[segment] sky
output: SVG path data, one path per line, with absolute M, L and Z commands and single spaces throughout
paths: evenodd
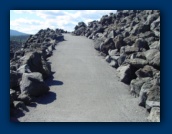
M 38 32 L 41 29 L 45 29 L 49 27 L 49 28 L 54 29 L 58 28 L 66 30 L 71 32 L 78 23 L 82 21 L 88 24 L 88 22 L 95 20 L 100 20 L 100 18 L 104 15 L 109 15 L 109 13 L 114 13 L 117 11 L 115 10 L 10 10 L 10 29 L 16 30 L 22 32 L 30 34 L 34 34 Z

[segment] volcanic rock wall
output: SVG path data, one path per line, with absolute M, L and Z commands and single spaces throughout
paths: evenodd
M 110 13 L 110 15 L 106 15 L 101 18 L 100 21 L 92 21 L 86 26 L 84 22 L 80 22 L 75 28 L 73 34 L 78 35 L 83 35 L 95 41 L 94 48 L 99 51 L 106 56 L 105 60 L 109 63 L 110 66 L 117 68 L 118 76 L 122 82 L 130 85 L 130 92 L 134 97 L 138 97 L 138 104 L 146 108 L 150 113 L 147 121 L 160 121 L 160 10 L 118 10 L 117 13 Z
M 34 99 L 34 98 L 42 95 L 48 92 L 49 91 L 49 87 L 45 84 L 44 80 L 51 76 L 52 73 L 50 64 L 47 62 L 47 58 L 53 54 L 53 50 L 55 49 L 55 45 L 59 42 L 64 40 L 62 33 L 66 32 L 61 29 L 56 29 L 55 31 L 51 29 L 47 28 L 49 29 L 41 30 L 36 34 L 30 36 L 26 42 L 19 46 L 11 47 L 10 52 L 10 111 L 12 116 L 14 116 L 18 110 L 21 111 L 27 111 L 26 105 L 30 104 Z M 10 45 L 12 46 L 14 43 Z

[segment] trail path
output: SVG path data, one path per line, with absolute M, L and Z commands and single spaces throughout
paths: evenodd
M 39 98 L 35 106 L 33 105 L 29 107 L 29 112 L 25 112 L 25 116 L 19 118 L 19 121 L 26 122 L 146 122 L 146 113 L 144 108 L 138 106 L 137 102 L 139 98 L 133 98 L 129 93 L 129 86 L 122 83 L 119 79 L 116 74 L 116 70 L 109 66 L 105 61 L 94 48 L 93 41 L 84 37 L 80 36 L 73 36 L 68 34 L 64 34 L 65 41 L 61 42 L 56 46 L 56 50 L 53 52 L 53 56 L 48 59 L 51 64 L 52 70 L 54 73 L 53 78 L 46 81 L 50 87 L 50 92 L 46 95 Z

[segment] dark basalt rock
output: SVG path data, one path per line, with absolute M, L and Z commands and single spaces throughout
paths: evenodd
M 38 33 L 34 35 L 30 35 L 26 42 L 22 43 L 13 41 L 10 42 L 10 92 L 10 114 L 11 116 L 15 116 L 18 112 L 18 110 L 24 111 L 28 111 L 26 106 L 24 105 L 29 105 L 33 100 L 33 98 L 44 94 L 48 92 L 49 91 L 49 87 L 45 84 L 43 80 L 44 80 L 50 76 L 51 76 L 51 68 L 50 64 L 46 61 L 48 57 L 52 55 L 53 51 L 54 50 L 57 43 L 64 40 L 64 36 L 60 33 L 66 33 L 66 31 L 59 29 L 53 30 L 48 28 L 44 30 L 42 28 Z
M 132 90 L 134 95 L 138 97 L 140 93 L 140 105 L 145 106 L 146 100 L 145 98 L 148 90 L 144 88 L 149 85 L 147 81 L 154 81 L 154 86 L 160 86 L 160 10 L 117 10 L 117 13 L 108 15 L 104 15 L 99 21 L 91 21 L 85 31 L 81 31 L 90 39 L 93 39 L 95 42 L 95 49 L 106 55 L 106 61 L 110 63 L 110 66 L 114 67 L 118 67 L 119 76 L 121 81 L 125 83 L 130 83 L 131 80 L 134 79 L 131 83 Z M 97 31 L 101 32 L 101 35 L 96 35 Z M 147 103 L 152 106 L 155 103 Z M 151 120 L 158 121 L 157 119 L 149 119 Z M 152 92 L 152 96 L 156 95 Z M 142 89 L 142 91 L 140 87 L 143 85 Z M 102 28 L 104 30 L 98 30 Z M 129 76 L 133 75 L 134 77 Z M 113 44 L 111 40 L 113 40 Z M 150 118 L 152 118 L 152 114 Z

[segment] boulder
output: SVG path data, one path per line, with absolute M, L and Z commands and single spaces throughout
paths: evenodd
M 149 46 L 151 50 L 152 49 L 156 49 L 160 51 L 160 41 L 156 41 L 154 42 Z
M 130 36 L 127 37 L 123 39 L 124 43 L 128 46 L 132 46 L 135 42 L 135 40 L 139 37 L 135 36 L 130 35 Z
M 151 49 L 149 50 L 145 52 L 144 51 L 145 56 L 149 63 L 149 64 L 158 69 L 160 69 L 160 52 L 156 49 Z
M 115 30 L 113 30 L 111 31 L 110 32 L 108 35 L 108 38 L 115 38 L 116 34 Z
M 151 88 L 153 86 L 152 81 L 148 81 L 142 85 L 139 96 L 139 106 L 141 106 L 145 107 L 146 102 L 147 98 L 147 94 L 148 92 Z
M 150 26 L 150 30 L 152 30 L 157 37 L 160 37 L 160 16 L 159 18 L 152 22 Z
M 44 83 L 42 76 L 42 74 L 37 72 L 33 72 L 35 73 L 23 73 L 22 77 L 22 81 L 20 82 L 20 86 L 21 92 L 27 95 L 32 96 L 36 96 L 34 97 L 42 95 L 46 93 L 50 90 L 48 86 Z
M 40 72 L 43 76 L 44 79 L 48 78 L 51 74 L 51 68 L 48 62 L 46 62 L 43 58 L 41 54 L 41 52 L 30 52 L 32 53 L 28 53 L 27 56 L 26 54 L 22 60 L 22 65 L 23 65 L 27 64 L 31 72 Z
M 139 48 L 139 50 L 144 48 L 144 49 L 148 50 L 149 48 L 148 44 L 144 39 L 140 38 L 138 39 L 136 39 L 136 41 L 133 45 L 134 47 Z
M 108 38 L 110 39 L 106 39 L 105 42 L 100 45 L 100 49 L 103 53 L 108 54 L 109 49 L 114 49 L 115 47 L 114 43 L 112 39 L 113 38 Z
M 142 85 L 147 82 L 153 80 L 149 77 L 145 78 L 137 78 L 132 80 L 130 84 L 130 91 L 131 95 L 135 96 L 133 97 L 138 97 L 139 96 Z
M 154 87 L 153 85 L 147 93 L 147 101 L 156 101 L 160 102 L 160 86 L 156 85 L 154 85 Z
M 154 13 L 156 14 L 152 14 L 148 15 L 147 19 L 146 24 L 151 25 L 152 22 L 154 21 L 160 16 L 159 13 Z
M 125 60 L 127 58 L 125 57 L 127 56 L 123 55 L 119 57 L 117 61 L 118 61 L 118 65 L 121 66 Z
M 125 54 L 129 54 L 127 55 L 138 52 L 139 50 L 139 48 L 137 47 L 129 46 L 125 46 L 124 48 Z
M 117 73 L 118 77 L 119 77 L 121 82 L 123 82 L 127 84 L 129 84 L 133 77 L 133 73 L 130 65 L 129 64 L 127 65 L 123 65 L 119 67 L 118 66 Z
M 118 56 L 119 54 L 118 50 L 116 49 L 112 50 L 109 50 L 108 53 L 110 56 Z
M 143 23 L 140 23 L 136 24 L 131 32 L 132 35 L 135 35 L 146 32 L 146 31 L 150 31 L 150 25 Z
M 134 59 L 137 58 L 146 60 L 146 58 L 143 52 L 138 52 L 131 54 L 130 59 Z
M 10 71 L 10 88 L 15 89 L 19 87 L 19 85 L 21 78 L 21 74 L 15 71 Z
M 145 66 L 144 67 L 139 69 L 140 70 L 137 70 L 135 74 L 136 74 L 136 76 L 140 78 L 147 77 L 154 77 L 158 72 L 159 74 L 159 71 L 151 66 L 147 65 Z
M 94 47 L 96 50 L 100 50 L 100 46 L 103 42 L 103 39 L 101 38 L 97 38 L 99 39 L 95 40 L 94 45 Z
M 160 107 L 160 102 L 158 101 L 148 101 L 147 99 L 146 104 L 146 108 L 149 113 L 153 107 Z
M 115 46 L 115 48 L 119 50 L 121 50 L 119 49 L 123 46 L 125 46 L 125 42 L 123 42 L 123 36 L 122 35 L 118 35 L 113 39 Z
M 158 107 L 153 107 L 151 110 L 151 111 L 147 119 L 149 122 L 160 122 L 160 108 Z

